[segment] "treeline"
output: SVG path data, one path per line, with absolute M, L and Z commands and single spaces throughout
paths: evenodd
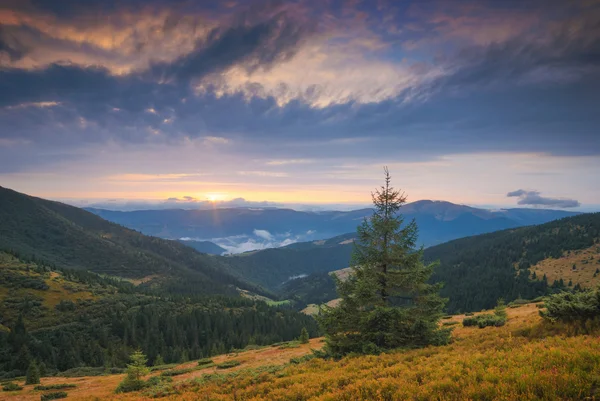
M 252 344 L 265 345 L 297 338 L 304 326 L 313 337 L 319 334 L 315 320 L 291 309 L 270 307 L 264 303 L 241 298 L 164 296 L 148 293 L 148 289 L 141 291 L 129 283 L 82 271 L 61 270 L 48 265 L 16 262 L 7 267 L 5 262 L 0 271 L 11 273 L 2 277 L 10 280 L 4 284 L 9 290 L 7 296 L 3 299 L 0 336 L 0 369 L 2 377 L 22 376 L 33 360 L 48 373 L 83 367 L 103 367 L 108 370 L 114 367 L 124 367 L 133 349 L 140 349 L 148 356 L 151 363 L 158 361 L 173 363 L 220 354 Z M 95 299 L 63 299 L 52 309 L 45 306 L 44 299 L 23 290 L 35 288 L 45 293 L 49 290 L 40 286 L 49 271 L 59 272 L 64 286 L 79 286 L 93 292 Z M 37 282 L 34 287 L 24 283 Z

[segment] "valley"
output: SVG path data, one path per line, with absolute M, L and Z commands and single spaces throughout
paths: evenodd
M 400 395 L 398 377 L 406 375 L 407 360 L 416 362 L 433 384 L 415 389 L 409 380 L 401 386 L 425 398 L 437 395 L 447 371 L 433 369 L 422 357 L 424 351 L 396 351 L 386 356 L 344 360 L 338 363 L 313 358 L 312 352 L 324 346 L 316 319 L 321 304 L 335 309 L 340 304 L 332 273 L 343 281 L 351 278 L 350 259 L 357 235 L 350 233 L 326 239 L 294 243 L 281 247 L 225 256 L 204 254 L 181 242 L 146 236 L 77 208 L 1 189 L 0 286 L 0 381 L 22 383 L 24 373 L 33 362 L 43 367 L 42 385 L 75 384 L 66 389 L 71 399 L 140 399 L 157 396 L 175 399 L 194 399 L 199 392 L 212 394 L 210 399 L 231 399 L 232 391 L 247 399 L 286 399 L 304 394 L 311 399 L 365 395 L 385 398 L 386 387 Z M 432 350 L 435 360 L 446 366 L 469 366 L 476 371 L 482 362 L 502 365 L 491 353 L 503 353 L 509 343 L 516 354 L 503 357 L 533 367 L 537 362 L 523 352 L 540 347 L 541 338 L 558 342 L 557 332 L 539 317 L 540 304 L 525 304 L 530 300 L 565 291 L 593 287 L 598 280 L 595 268 L 600 260 L 600 213 L 576 215 L 534 226 L 514 228 L 458 239 L 423 250 L 425 262 L 439 261 L 430 282 L 445 282 L 441 294 L 449 299 L 445 310 L 453 315 L 441 320 L 441 328 L 452 328 L 452 343 Z M 114 390 L 121 381 L 130 353 L 139 348 L 154 367 L 155 384 L 140 392 L 116 395 Z M 465 314 L 493 308 L 500 297 L 510 304 L 508 322 L 505 327 L 481 329 L 460 326 Z M 464 376 L 461 388 L 447 387 L 457 398 L 482 394 L 520 394 L 508 376 L 499 375 L 503 388 L 473 387 L 473 376 Z M 580 332 L 560 348 L 578 363 L 580 355 L 568 347 L 584 350 L 591 346 Z M 0 399 L 37 399 L 45 392 L 26 385 L 22 391 L 0 393 Z M 373 387 L 372 377 L 389 371 L 383 365 L 396 369 L 385 386 Z M 560 394 L 589 393 L 593 389 L 566 385 L 557 390 Z M 315 394 L 298 383 L 299 378 L 324 390 Z M 307 345 L 295 341 L 304 328 L 312 339 Z M 589 380 L 579 373 L 560 370 L 570 380 Z M 479 349 L 481 359 L 465 360 L 466 350 Z M 361 372 L 362 380 L 346 369 L 349 365 Z M 199 365 L 197 360 L 212 359 L 208 367 Z M 337 376 L 353 385 L 338 385 Z

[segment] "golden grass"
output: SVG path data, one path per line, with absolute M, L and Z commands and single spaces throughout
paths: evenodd
M 600 384 L 600 342 L 597 336 L 583 335 L 568 337 L 563 335 L 531 338 L 521 334 L 540 327 L 541 322 L 536 305 L 529 304 L 507 310 L 509 317 L 506 326 L 483 328 L 454 326 L 453 343 L 447 346 L 395 352 L 378 356 L 351 357 L 338 361 L 316 359 L 296 365 L 287 364 L 290 358 L 306 355 L 323 344 L 321 339 L 314 339 L 298 348 L 286 348 L 270 347 L 211 358 L 217 363 L 232 360 L 243 361 L 240 366 L 222 372 L 212 367 L 173 377 L 174 384 L 179 393 L 162 399 L 169 400 L 364 400 L 535 400 L 600 399 L 597 388 Z M 114 394 L 114 390 L 124 375 L 70 379 L 60 378 L 43 378 L 41 384 L 74 383 L 79 387 L 69 391 L 69 399 L 86 400 L 151 400 L 145 393 Z M 40 394 L 27 385 L 20 395 L 0 394 L 0 400 L 38 400 Z M 258 368 L 275 365 L 282 366 L 278 371 L 264 372 Z M 180 365 L 177 369 L 196 367 L 198 363 L 194 361 Z M 443 320 L 461 322 L 464 314 Z
M 310 339 L 309 344 L 302 344 L 297 348 L 288 348 L 270 347 L 218 356 L 210 358 L 217 364 L 232 360 L 238 360 L 243 363 L 239 366 L 225 370 L 217 370 L 214 366 L 173 377 L 174 382 L 178 383 L 198 378 L 205 374 L 234 372 L 244 369 L 254 368 L 265 365 L 285 365 L 290 359 L 311 353 L 311 349 L 317 349 L 322 347 L 322 339 Z M 68 399 L 81 400 L 110 400 L 118 398 L 114 391 L 125 375 L 96 376 L 73 378 L 55 377 L 41 378 L 41 385 L 47 385 L 63 383 L 76 384 L 77 388 L 67 389 Z M 27 401 L 34 400 L 39 401 L 41 392 L 33 390 L 33 385 L 25 386 L 23 380 L 15 381 L 24 387 L 23 391 L 10 393 L 0 393 L 0 400 L 18 400 Z M 180 365 L 173 369 L 193 368 L 197 366 L 197 361 L 192 361 Z M 135 392 L 133 398 L 129 395 L 124 398 L 137 399 L 141 395 Z M 147 376 L 159 375 L 161 372 L 155 372 Z
M 594 287 L 600 284 L 600 274 L 593 278 L 596 269 L 600 269 L 600 254 L 599 247 L 596 245 L 589 248 L 570 252 L 565 252 L 559 259 L 549 258 L 541 261 L 529 269 L 536 274 L 537 278 L 541 279 L 545 273 L 550 284 L 557 280 L 563 279 L 566 285 L 571 280 L 574 285 L 579 284 L 583 287 Z M 573 265 L 577 265 L 574 271 Z

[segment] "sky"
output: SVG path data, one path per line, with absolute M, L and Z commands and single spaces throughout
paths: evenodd
M 544 207 L 600 211 L 600 0 L 439 0 L 393 0 L 201 1 L 179 0 L 0 0 L 0 185 L 37 196 L 84 205 L 107 205 L 113 208 L 235 206 L 274 206 L 348 208 L 369 204 L 371 191 L 382 183 L 384 165 L 389 167 L 394 186 L 404 189 L 410 201 L 432 199 L 492 207 Z

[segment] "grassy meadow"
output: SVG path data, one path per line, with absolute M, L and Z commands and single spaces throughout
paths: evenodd
M 600 400 L 600 343 L 597 331 L 547 325 L 539 316 L 538 304 L 528 304 L 507 309 L 509 319 L 504 327 L 462 327 L 463 314 L 443 320 L 443 324 L 454 327 L 452 344 L 446 346 L 394 352 L 377 356 L 348 357 L 338 361 L 310 358 L 311 350 L 323 347 L 322 339 L 312 339 L 309 344 L 283 344 L 278 346 L 260 347 L 242 352 L 212 358 L 215 364 L 202 368 L 196 361 L 155 370 L 150 376 L 157 376 L 167 370 L 183 370 L 183 374 L 175 375 L 171 379 L 139 392 L 120 394 L 113 393 L 123 375 L 71 378 L 51 377 L 42 379 L 42 385 L 68 383 L 78 385 L 68 391 L 68 399 L 87 400 L 140 400 L 160 398 L 167 400 L 476 400 Z M 0 393 L 0 400 L 39 400 L 43 391 L 34 390 L 32 385 L 21 391 Z M 218 365 L 235 360 L 241 363 L 229 369 L 217 369 Z

